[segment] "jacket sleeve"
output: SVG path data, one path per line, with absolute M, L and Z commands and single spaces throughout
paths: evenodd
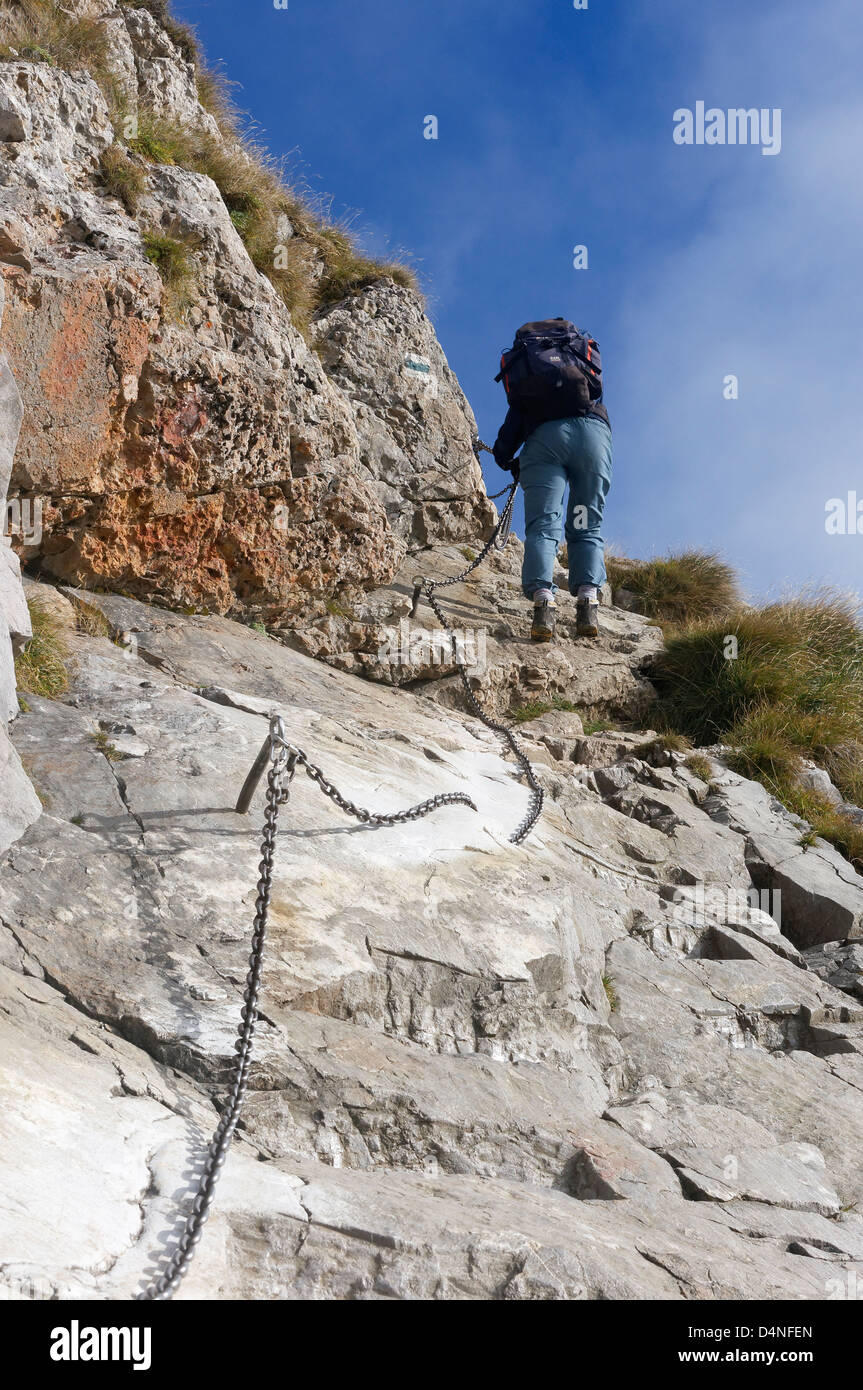
M 505 470 L 510 470 L 514 455 L 524 442 L 526 437 L 525 419 L 522 415 L 510 408 L 493 447 L 493 454 L 498 465 Z

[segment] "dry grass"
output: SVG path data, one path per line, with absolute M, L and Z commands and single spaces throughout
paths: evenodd
M 729 759 L 735 770 L 762 783 L 790 809 L 808 820 L 816 833 L 837 846 L 859 867 L 863 869 L 863 829 L 817 793 L 798 786 L 804 758 L 826 770 L 847 802 L 859 805 L 863 799 L 863 628 L 857 599 L 827 589 L 808 592 L 757 608 L 740 608 L 720 619 L 700 619 L 667 632 L 667 645 L 652 674 L 661 697 L 657 715 L 663 726 L 683 734 L 699 745 L 723 742 L 734 750 Z
M 103 637 L 109 637 L 111 633 L 110 625 L 101 610 L 76 597 L 70 596 L 70 600 L 75 612 L 75 623 L 77 631 L 89 635 Z
M 664 730 L 655 737 L 636 747 L 634 751 L 637 756 L 646 759 L 650 757 L 672 752 L 679 753 L 687 752 L 692 746 L 691 741 L 686 735 L 670 730 Z
M 741 604 L 741 595 L 737 578 L 732 568 L 716 554 L 689 550 L 637 563 L 609 553 L 605 560 L 612 589 L 624 588 L 638 595 L 642 609 L 647 615 L 669 623 L 684 623 L 725 613 Z
M 195 263 L 194 254 L 199 244 L 197 239 L 176 227 L 168 229 L 152 228 L 145 230 L 142 235 L 146 255 L 159 271 L 165 288 L 163 308 L 168 318 L 180 320 L 192 302 L 195 279 Z
M 184 127 L 152 112 L 140 112 L 137 134 L 129 146 L 151 163 L 179 165 L 212 178 L 256 268 L 266 275 L 290 310 L 296 325 L 306 332 L 315 313 L 385 277 L 408 288 L 417 289 L 416 275 L 404 264 L 380 262 L 363 254 L 345 229 L 326 221 L 322 210 L 287 185 L 280 166 L 250 135 L 241 133 L 240 120 L 218 74 L 207 73 L 207 103 L 215 108 L 228 140 L 217 139 L 208 130 Z
M 712 770 L 711 765 L 708 759 L 702 755 L 698 754 L 693 754 L 686 759 L 685 764 L 688 770 L 695 776 L 709 784 L 712 777 Z
M 173 19 L 166 0 L 121 0 L 129 8 L 147 9 L 167 31 L 187 61 L 194 65 L 200 103 L 217 120 L 223 139 L 205 129 L 181 125 L 151 111 L 139 110 L 129 148 L 153 164 L 172 164 L 208 175 L 215 181 L 255 267 L 268 277 L 290 310 L 296 326 L 306 334 L 316 312 L 384 278 L 417 291 L 417 277 L 408 266 L 395 260 L 386 263 L 365 254 L 348 228 L 334 223 L 321 202 L 290 186 L 281 165 L 268 154 L 233 99 L 232 85 L 222 73 L 205 67 L 193 31 Z M 0 54 L 50 62 L 69 71 L 84 67 L 102 87 L 119 132 L 129 114 L 108 63 L 108 43 L 100 20 L 74 19 L 54 0 L 16 0 L 0 17 Z M 134 214 L 145 181 L 142 172 L 118 145 L 102 159 L 103 185 Z
M 121 201 L 129 214 L 134 215 L 137 211 L 140 198 L 146 186 L 146 175 L 139 165 L 130 157 L 120 144 L 114 143 L 103 152 L 100 161 L 100 166 L 103 184 L 106 192 Z
M 535 701 L 511 708 L 509 712 L 513 722 L 517 725 L 523 724 L 539 718 L 548 713 L 556 711 L 578 713 L 578 706 L 564 697 L 554 696 L 550 702 Z
M 619 1008 L 619 995 L 613 980 L 609 975 L 603 973 L 602 980 L 602 984 L 612 1013 L 616 1012 Z
M 63 630 L 52 615 L 38 599 L 29 599 L 28 606 L 33 634 L 22 651 L 15 658 L 16 683 L 20 690 L 52 699 L 66 692 L 69 686 L 69 673 L 67 664 L 69 653 Z
M 120 761 L 121 755 L 104 731 L 97 731 L 92 735 L 94 743 L 98 750 L 111 762 Z
M 108 62 L 109 46 L 104 29 L 97 19 L 79 18 L 72 15 L 56 0 L 8 0 L 0 14 L 0 57 L 9 59 L 16 56 L 29 61 L 49 63 L 68 71 L 85 69 L 101 84 L 111 84 L 112 78 Z

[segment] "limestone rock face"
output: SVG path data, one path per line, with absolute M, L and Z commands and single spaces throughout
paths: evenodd
M 337 792 L 360 807 L 391 813 L 454 791 L 472 800 L 382 828 L 348 818 L 299 767 L 280 811 L 265 969 L 247 1102 L 182 1299 L 830 1299 L 863 1276 L 863 954 L 863 878 L 756 785 L 731 773 L 712 749 L 710 785 L 647 731 L 660 631 L 638 613 L 604 603 L 597 643 L 576 639 L 574 605 L 562 595 L 556 646 L 532 646 L 516 539 L 461 579 L 494 519 L 471 448 L 474 420 L 416 295 L 384 279 L 319 316 L 308 343 L 249 256 L 214 182 L 175 166 L 150 167 L 135 216 L 104 190 L 100 159 L 116 136 L 102 91 L 87 74 L 16 61 L 0 63 L 0 302 L 5 358 L 0 356 L 0 492 L 42 506 L 41 521 L 0 552 L 0 1297 L 130 1299 L 164 1269 L 220 1110 L 235 1045 L 259 875 L 263 790 L 243 817 L 234 805 L 274 714 Z M 68 8 L 103 25 L 124 100 L 220 134 L 199 102 L 191 54 L 151 11 L 98 0 L 68 0 Z M 426 603 L 411 614 L 416 575 L 459 581 L 440 590 L 471 685 L 495 715 L 511 715 L 546 796 L 542 818 L 525 844 L 511 844 L 529 793 L 497 737 L 469 712 L 452 653 Z M 12 654 L 30 632 L 26 596 L 37 599 L 70 645 L 68 691 L 16 700 Z M 194 247 L 193 291 L 181 314 L 146 251 L 156 232 Z M 20 582 L 18 554 L 40 574 Z
M 759 889 L 781 895 L 784 931 L 800 949 L 828 942 L 863 938 L 863 880 L 848 861 L 826 841 L 820 839 L 812 846 L 802 840 L 808 824 L 789 812 L 761 786 L 727 771 L 713 784 L 713 794 L 705 804 L 710 814 L 719 822 L 746 836 L 747 858 L 753 881 Z
M 24 559 L 73 584 L 114 589 L 184 607 L 292 623 L 319 613 L 335 593 L 361 591 L 392 579 L 410 541 L 475 536 L 493 517 L 471 447 L 474 419 L 415 294 L 386 280 L 332 309 L 312 330 L 321 356 L 309 347 L 270 282 L 254 267 L 215 184 L 202 174 L 139 162 L 147 184 L 134 217 L 104 189 L 99 160 L 116 136 L 105 99 L 88 74 L 14 60 L 0 65 L 0 256 L 8 297 L 4 344 L 25 406 L 12 480 L 13 491 L 42 505 L 42 535 L 16 545 Z M 121 6 L 104 12 L 119 80 L 133 99 L 183 124 L 218 129 L 197 101 L 194 69 L 148 11 Z M 145 248 L 152 234 L 167 234 L 191 247 L 190 303 L 179 314 Z
M 77 604 L 100 614 L 73 642 L 73 685 L 58 702 L 31 697 L 12 734 L 45 808 L 0 861 L 0 994 L 4 1060 L 0 1125 L 2 1289 L 50 1297 L 129 1298 L 161 1269 L 188 1202 L 188 1177 L 208 1140 L 232 1050 L 256 888 L 262 792 L 247 817 L 232 808 L 274 708 L 293 739 L 352 802 L 393 811 L 440 792 L 467 791 L 479 810 L 450 805 L 425 820 L 376 830 L 351 822 L 299 771 L 281 813 L 262 1005 L 248 1105 L 197 1258 L 180 1297 L 376 1299 L 830 1298 L 832 1279 L 863 1271 L 860 1147 L 863 1142 L 863 1003 L 806 964 L 764 909 L 748 906 L 747 833 L 717 821 L 679 754 L 654 767 L 639 735 L 591 735 L 565 710 L 520 727 L 548 796 L 542 821 L 524 847 L 507 842 L 528 796 L 494 736 L 473 719 L 418 693 L 356 678 L 223 617 L 186 617 L 116 596 L 77 593 Z M 99 1164 L 83 1160 L 83 1125 Z M 36 1230 L 23 1195 L 38 1196 Z
M 528 706 L 559 715 L 559 721 L 579 719 L 577 710 L 640 721 L 656 696 L 647 672 L 651 659 L 662 648 L 662 633 L 643 616 L 603 607 L 599 641 L 576 640 L 575 602 L 564 590 L 558 594 L 558 643 L 543 645 L 530 642 L 531 608 L 520 592 L 521 542 L 512 534 L 502 552 L 494 551 L 468 579 L 437 591 L 456 635 L 457 651 L 469 671 L 472 686 L 496 715 Z M 349 607 L 337 607 L 317 620 L 282 631 L 283 639 L 299 650 L 325 660 L 337 668 L 381 683 L 418 687 L 442 705 L 464 707 L 464 694 L 452 655 L 452 642 L 425 600 L 411 617 L 414 578 L 419 575 L 449 581 L 462 573 L 477 553 L 471 546 L 437 545 L 411 551 L 390 584 L 358 597 Z M 581 727 L 571 721 L 566 735 L 572 754 Z
M 41 815 L 41 805 L 6 731 L 6 723 L 18 713 L 14 659 L 15 653 L 31 634 L 31 622 L 21 583 L 19 563 L 6 534 L 6 494 L 20 427 L 22 411 L 20 395 L 5 356 L 0 353 L 0 536 L 0 789 L 0 847 L 4 849 Z M 0 329 L 4 317 L 5 297 L 3 282 L 0 277 Z
M 478 486 L 472 446 L 476 431 L 474 416 L 446 360 L 429 321 L 416 300 L 393 284 L 384 283 L 335 308 L 318 320 L 316 342 L 325 371 L 349 399 L 356 421 L 360 458 L 396 534 L 413 549 L 439 541 L 486 535 L 494 518 L 494 509 Z

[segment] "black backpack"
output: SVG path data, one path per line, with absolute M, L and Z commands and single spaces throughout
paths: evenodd
M 503 382 L 510 407 L 532 419 L 549 420 L 587 414 L 602 395 L 600 350 L 595 340 L 583 334 L 569 321 L 559 318 L 525 324 L 517 331 L 513 347 L 502 355 L 500 372 L 494 380 Z

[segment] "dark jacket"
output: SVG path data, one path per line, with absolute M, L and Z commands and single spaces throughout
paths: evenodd
M 498 435 L 493 450 L 495 460 L 502 469 L 512 472 L 512 465 L 516 452 L 539 425 L 547 422 L 547 417 L 532 419 L 510 408 Z M 608 414 L 601 397 L 592 404 L 586 415 L 598 417 L 611 427 Z

